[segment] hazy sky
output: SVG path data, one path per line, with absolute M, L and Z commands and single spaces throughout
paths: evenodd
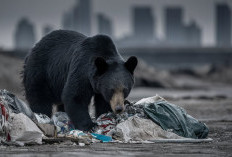
M 204 46 L 209 46 L 214 45 L 215 39 L 214 41 L 215 35 L 214 31 L 215 29 L 215 23 L 214 18 L 215 16 L 214 7 L 217 2 L 225 2 L 230 5 L 230 8 L 232 8 L 232 0 L 93 0 L 93 14 L 99 13 L 103 13 L 108 16 L 113 20 L 114 29 L 114 33 L 116 37 L 122 37 L 132 32 L 131 22 L 131 7 L 139 5 L 150 6 L 153 8 L 153 12 L 155 20 L 156 28 L 155 27 L 156 34 L 159 39 L 164 39 L 164 8 L 167 6 L 182 6 L 184 9 L 184 22 L 187 23 L 194 19 L 198 23 L 202 30 L 202 40 Z M 34 24 L 36 31 L 36 37 L 38 41 L 41 37 L 42 33 L 42 28 L 47 24 L 52 26 L 56 29 L 61 29 L 61 21 L 63 13 L 71 8 L 75 2 L 75 0 L 0 0 L 0 47 L 9 48 L 13 48 L 13 35 L 15 31 L 15 26 L 19 19 L 23 17 L 28 17 Z M 93 16 L 93 34 L 96 34 L 96 20 Z

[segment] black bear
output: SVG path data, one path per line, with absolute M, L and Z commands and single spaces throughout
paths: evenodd
M 95 125 L 90 118 L 88 111 L 88 106 L 93 95 L 97 117 L 103 113 L 110 111 L 117 113 L 123 112 L 124 108 L 124 100 L 129 94 L 134 82 L 133 73 L 138 62 L 136 57 L 132 56 L 125 62 L 119 53 L 110 37 L 103 35 L 98 35 L 91 37 L 87 37 L 82 34 L 72 31 L 62 30 L 58 30 L 52 32 L 41 39 L 27 56 L 25 60 L 23 75 L 23 85 L 24 83 L 26 97 L 33 111 L 38 113 L 42 113 L 50 116 L 52 112 L 52 104 L 63 104 L 65 112 L 68 114 L 76 129 L 85 130 L 90 130 Z

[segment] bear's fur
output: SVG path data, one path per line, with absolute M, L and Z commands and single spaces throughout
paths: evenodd
M 23 85 L 24 83 L 26 97 L 33 111 L 38 113 L 42 113 L 51 116 L 53 104 L 64 104 L 64 108 L 74 125 L 76 129 L 85 130 L 89 130 L 95 125 L 90 118 L 88 111 L 88 106 L 93 95 L 94 97 L 94 102 L 97 116 L 112 110 L 116 113 L 122 112 L 124 109 L 124 100 L 128 95 L 134 83 L 133 73 L 137 63 L 137 57 L 131 57 L 125 62 L 117 50 L 113 42 L 108 36 L 102 35 L 98 35 L 91 37 L 87 37 L 79 33 L 72 31 L 58 30 L 52 32 L 41 39 L 27 56 L 25 62 L 23 76 Z

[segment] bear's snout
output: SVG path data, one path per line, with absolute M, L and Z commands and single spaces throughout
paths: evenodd
M 112 110 L 115 114 L 122 113 L 124 110 L 124 96 L 122 90 L 123 89 L 116 89 L 110 101 L 111 108 Z
M 118 114 L 123 112 L 124 110 L 124 106 L 120 105 L 119 105 L 115 107 L 115 113 L 117 113 Z

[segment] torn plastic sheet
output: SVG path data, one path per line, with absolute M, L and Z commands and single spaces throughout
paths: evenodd
M 38 122 L 38 123 L 47 124 L 53 124 L 53 120 L 46 115 L 44 114 L 38 113 L 34 113 L 35 116 Z
M 15 95 L 4 89 L 2 90 L 1 88 L 0 93 L 0 98 L 2 102 L 3 102 L 5 106 L 8 106 L 11 110 L 12 112 L 17 113 L 23 113 L 27 116 L 34 121 L 36 120 L 36 119 L 33 112 L 31 110 L 29 106 L 24 102 L 20 99 L 15 96 Z
M 9 123 L 11 124 L 10 135 L 11 141 L 15 141 L 20 142 L 24 144 L 42 144 L 42 138 L 43 134 L 39 128 L 37 126 L 32 120 L 22 113 L 14 114 L 16 113 L 11 113 L 10 117 L 9 118 Z
M 144 106 L 144 111 L 150 119 L 160 126 L 165 130 L 170 130 L 180 136 L 188 138 L 202 139 L 207 137 L 209 130 L 205 123 L 200 122 L 196 119 L 186 113 L 186 111 L 182 108 L 174 104 L 169 103 L 169 102 L 157 95 L 156 96 L 140 100 L 140 101 L 135 104 L 143 104 Z
M 56 112 L 52 117 L 53 122 L 57 129 L 57 132 L 58 136 L 63 136 L 69 132 L 75 129 L 74 125 L 73 125 L 68 116 L 65 112 Z
M 34 115 L 31 111 L 29 107 L 22 101 L 9 92 L 5 90 L 0 90 L 0 135 L 2 143 L 13 145 L 23 146 L 25 144 L 42 144 L 42 138 L 43 134 L 40 130 L 32 120 L 32 119 L 36 121 Z
M 115 132 L 113 135 L 114 138 L 125 142 L 137 141 L 141 141 L 163 139 L 181 139 L 184 137 L 181 137 L 171 132 L 166 131 L 156 124 L 149 119 L 139 118 L 141 117 L 135 116 L 130 116 L 126 121 L 119 123 L 116 127 Z
M 112 137 L 110 136 L 106 136 L 101 134 L 91 133 L 92 136 L 97 139 L 103 142 L 111 142 L 112 141 Z

